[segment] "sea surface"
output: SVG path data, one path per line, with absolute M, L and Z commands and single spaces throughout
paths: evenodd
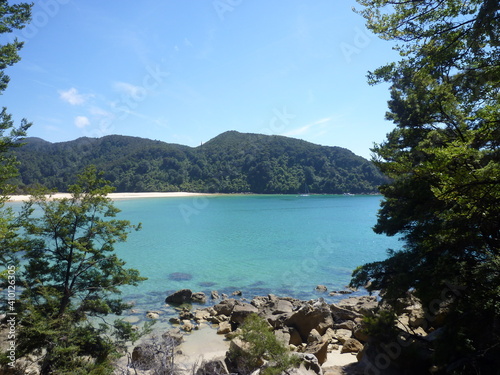
M 322 195 L 299 196 L 283 195 L 224 195 L 188 197 L 118 200 L 115 205 L 122 210 L 118 217 L 142 224 L 142 230 L 130 234 L 127 242 L 117 244 L 116 251 L 119 257 L 126 261 L 128 267 L 138 269 L 148 280 L 135 287 L 124 287 L 123 296 L 126 301 L 133 301 L 139 309 L 158 309 L 164 306 L 165 297 L 174 291 L 185 288 L 204 292 L 209 296 L 212 290 L 230 295 L 239 289 L 245 299 L 271 293 L 281 296 L 289 296 L 307 300 L 322 297 L 332 302 L 340 298 L 318 293 L 314 288 L 319 284 L 327 286 L 329 291 L 344 290 L 350 279 L 352 270 L 365 263 L 385 259 L 387 248 L 398 249 L 403 244 L 395 238 L 375 234 L 372 230 L 382 196 L 356 196 Z

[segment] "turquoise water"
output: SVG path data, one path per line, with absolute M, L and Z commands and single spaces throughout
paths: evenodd
M 119 217 L 144 225 L 141 231 L 131 233 L 127 242 L 118 244 L 116 248 L 118 256 L 127 262 L 127 266 L 138 269 L 148 279 L 139 286 L 125 288 L 124 297 L 145 308 L 157 308 L 162 305 L 166 296 L 173 291 L 183 288 L 209 293 L 213 290 L 229 294 L 240 289 L 246 298 L 271 293 L 304 299 L 317 298 L 316 285 L 323 284 L 330 290 L 342 290 L 349 282 L 352 270 L 363 263 L 384 259 L 388 248 L 398 248 L 402 245 L 396 239 L 374 234 L 371 228 L 376 222 L 376 214 L 381 200 L 381 196 L 276 196 L 236 195 L 232 196 L 207 196 L 180 198 L 155 198 L 120 200 L 115 203 L 122 211 Z

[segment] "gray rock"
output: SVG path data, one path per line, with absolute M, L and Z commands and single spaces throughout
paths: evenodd
M 132 352 L 131 361 L 132 365 L 137 369 L 142 370 L 149 370 L 153 366 L 155 359 L 154 346 L 150 344 L 144 344 L 134 347 Z
M 218 291 L 214 291 L 216 290 L 212 291 L 211 292 L 211 299 L 216 300 L 220 299 L 220 297 Z
M 356 326 L 356 324 L 354 321 L 350 320 L 346 320 L 346 321 L 336 324 L 332 327 L 335 329 L 341 329 L 354 330 Z
M 290 338 L 291 336 L 288 329 L 278 329 L 280 330 L 275 330 L 274 333 L 277 339 L 286 346 L 288 346 L 290 342 Z
M 203 362 L 197 370 L 196 369 L 195 375 L 208 375 L 219 374 L 224 375 L 229 374 L 229 372 L 226 365 L 224 360 L 219 358 L 204 362 Z
M 327 353 L 329 342 L 328 338 L 324 337 L 321 340 L 316 342 L 310 343 L 306 346 L 305 351 L 314 355 L 317 359 L 319 364 L 322 365 L 327 359 Z
M 363 344 L 362 344 L 357 340 L 353 338 L 350 338 L 345 341 L 341 350 L 341 353 L 357 353 L 363 350 Z
M 308 336 L 307 343 L 316 343 L 321 341 L 322 340 L 322 336 L 320 335 L 316 329 L 312 329 Z
M 146 318 L 153 320 L 155 320 L 159 319 L 160 316 L 159 315 L 157 312 L 149 312 L 146 314 Z
M 167 297 L 165 301 L 167 303 L 176 304 L 180 304 L 188 302 L 190 302 L 193 294 L 191 290 L 189 289 L 183 289 L 175 292 Z
M 365 333 L 364 327 L 361 323 L 360 325 L 358 325 L 354 328 L 353 333 L 354 338 L 363 343 L 368 342 L 370 338 L 367 333 Z
M 328 289 L 327 288 L 325 285 L 317 285 L 315 289 L 317 290 L 315 291 L 322 292 L 327 292 Z
M 191 332 L 195 327 L 190 320 L 183 320 L 183 323 L 181 327 L 180 327 L 183 331 L 187 332 Z
M 343 344 L 344 344 L 345 341 L 352 337 L 352 331 L 344 329 L 338 329 L 334 331 L 334 332 L 331 336 L 331 338 L 338 341 Z
M 306 342 L 309 335 L 312 329 L 316 329 L 322 336 L 328 328 L 333 326 L 333 319 L 330 310 L 327 305 L 315 308 L 309 305 L 305 305 L 305 306 L 294 312 L 286 322 L 286 325 L 292 327 L 296 328 L 302 338 L 302 342 Z
M 322 369 L 317 359 L 313 354 L 309 353 L 293 353 L 301 359 L 301 363 L 299 368 L 294 368 L 287 371 L 287 374 L 292 375 L 323 375 Z
M 220 323 L 218 328 L 217 330 L 217 334 L 225 335 L 226 334 L 230 333 L 232 330 L 231 324 L 229 322 L 225 321 Z
M 362 296 L 360 297 L 351 297 L 340 301 L 337 305 L 338 307 L 346 309 L 357 313 L 366 316 L 371 316 L 377 309 L 378 311 L 379 304 L 375 296 Z
M 179 328 L 173 328 L 175 329 L 171 329 L 163 334 L 162 333 L 162 338 L 167 339 L 165 340 L 171 339 L 174 344 L 174 345 L 178 346 L 179 345 L 183 342 L 184 338 L 183 334 Z
M 207 300 L 205 293 L 201 292 L 195 292 L 197 293 L 192 293 L 191 300 L 196 303 L 205 304 Z
M 362 317 L 362 315 L 356 312 L 346 309 L 335 304 L 331 304 L 330 307 L 333 316 L 336 322 L 337 321 L 354 320 L 358 318 Z
M 217 315 L 224 315 L 228 316 L 232 314 L 233 309 L 237 302 L 235 299 L 226 299 L 215 305 L 213 307 Z
M 211 315 L 209 311 L 205 310 L 196 310 L 193 315 L 194 315 L 194 320 L 198 322 L 202 322 L 208 320 L 208 319 Z
M 235 305 L 232 312 L 230 317 L 230 321 L 234 323 L 241 324 L 249 315 L 253 313 L 257 314 L 259 312 L 257 308 L 250 304 L 246 303 L 242 303 L 242 304 Z

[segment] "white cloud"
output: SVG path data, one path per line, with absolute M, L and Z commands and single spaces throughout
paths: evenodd
M 281 135 L 288 136 L 293 136 L 302 135 L 306 133 L 307 133 L 314 128 L 319 126 L 322 130 L 323 126 L 333 119 L 332 117 L 327 117 L 329 118 L 324 118 L 317 121 L 295 129 L 293 129 Z
M 65 91 L 63 90 L 59 90 L 60 98 L 64 101 L 72 105 L 80 105 L 85 103 L 86 99 L 87 98 L 83 95 L 78 93 L 78 90 L 75 88 L 69 88 L 71 89 Z
M 74 121 L 75 126 L 79 128 L 83 128 L 90 125 L 90 121 L 87 117 L 83 116 L 77 116 Z
M 113 114 L 101 108 L 96 106 L 92 106 L 89 110 L 91 115 L 103 117 L 112 117 L 113 115 Z
M 124 82 L 115 82 L 114 84 L 114 88 L 118 91 L 122 93 L 131 97 L 136 98 L 143 96 L 145 94 L 145 90 L 143 87 Z

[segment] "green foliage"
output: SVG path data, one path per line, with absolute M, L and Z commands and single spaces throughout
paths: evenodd
M 304 191 L 304 184 L 308 185 L 311 192 L 337 194 L 346 192 L 357 193 L 377 193 L 377 186 L 387 181 L 376 169 L 372 163 L 344 149 L 336 147 L 326 147 L 287 137 L 244 134 L 232 131 L 224 133 L 204 144 L 195 148 L 132 137 L 108 136 L 98 139 L 83 138 L 70 142 L 53 144 L 37 139 L 29 138 L 27 146 L 15 152 L 22 163 L 20 169 L 21 177 L 15 181 L 23 188 L 39 183 L 63 191 L 68 184 L 72 183 L 73 171 L 82 169 L 86 164 L 93 164 L 105 172 L 105 177 L 120 191 L 178 191 L 231 193 L 236 192 L 275 193 L 298 193 Z
M 30 201 L 25 204 L 20 215 L 20 221 L 27 237 L 22 257 L 22 269 L 19 273 L 19 282 L 23 289 L 17 305 L 20 323 L 18 350 L 20 354 L 37 353 L 43 355 L 43 374 L 55 373 L 60 374 L 73 373 L 78 369 L 83 373 L 91 373 L 97 369 L 102 373 L 113 355 L 129 340 L 137 340 L 139 333 L 132 332 L 132 327 L 121 320 L 112 327 L 108 324 L 96 325 L 96 319 L 112 314 L 119 315 L 130 306 L 113 297 L 120 293 L 120 285 L 136 285 L 145 278 L 140 277 L 137 270 L 124 268 L 125 263 L 114 254 L 114 243 L 125 241 L 129 232 L 140 227 L 132 225 L 128 221 L 114 219 L 119 211 L 107 196 L 113 190 L 92 165 L 78 176 L 76 184 L 68 187 L 71 197 L 52 201 L 41 191 L 35 192 Z M 2 249 L 1 253 L 18 250 L 12 249 Z
M 419 1 L 357 0 L 365 8 L 360 12 L 367 20 L 367 26 L 383 38 L 403 42 L 396 47 L 403 59 L 380 68 L 369 75 L 372 83 L 384 81 L 391 83 L 391 96 L 387 118 L 397 126 L 387 137 L 386 141 L 374 148 L 375 163 L 393 182 L 380 187 L 384 197 L 375 231 L 391 235 L 401 235 L 405 242 L 403 250 L 390 252 L 387 260 L 365 265 L 354 271 L 352 285 L 362 286 L 371 281 L 371 289 L 385 289 L 387 302 L 394 303 L 412 288 L 425 306 L 431 306 L 434 301 L 443 301 L 443 291 L 453 284 L 463 291 L 452 302 L 451 311 L 462 311 L 460 315 L 449 313 L 446 325 L 445 345 L 437 345 L 436 360 L 438 364 L 446 363 L 452 367 L 485 371 L 498 365 L 500 351 L 496 343 L 500 342 L 498 297 L 500 242 L 500 58 L 500 4 L 496 1 L 485 0 L 436 2 L 428 0 Z M 462 345 L 454 333 L 459 332 L 468 337 L 469 345 Z M 482 327 L 477 326 L 476 321 L 481 321 Z
M 363 331 L 369 336 L 373 339 L 383 342 L 388 342 L 395 341 L 398 333 L 395 327 L 396 319 L 397 318 L 394 312 L 389 310 L 381 310 L 376 314 L 372 316 L 367 316 L 363 317 Z
M 13 220 L 13 214 L 11 209 L 4 206 L 8 196 L 15 190 L 14 186 L 7 182 L 18 175 L 16 158 L 10 151 L 20 145 L 20 141 L 26 136 L 26 132 L 30 125 L 24 118 L 16 129 L 11 115 L 7 113 L 7 109 L 3 107 L 0 112 L 0 249 L 8 248 L 12 246 L 16 246 L 18 240 L 17 235 L 18 228 Z M 27 3 L 20 3 L 16 5 L 9 5 L 6 0 L 0 1 L 0 34 L 8 34 L 16 30 L 22 29 L 29 22 L 31 6 Z M 20 60 L 18 53 L 23 44 L 16 39 L 12 42 L 0 45 L 0 95 L 6 89 L 9 82 L 9 77 L 5 74 L 5 70 Z M 11 254 L 2 254 L 0 257 L 0 265 L 5 267 L 15 264 Z
M 251 373 L 264 364 L 264 359 L 268 360 L 268 364 L 261 370 L 261 375 L 276 375 L 288 370 L 299 365 L 300 361 L 298 357 L 292 356 L 284 344 L 279 341 L 274 334 L 272 327 L 270 327 L 266 320 L 260 317 L 256 314 L 251 314 L 245 320 L 241 327 L 242 332 L 238 336 L 246 345 L 243 350 L 234 350 L 229 352 L 229 358 L 238 361 L 240 371 Z

